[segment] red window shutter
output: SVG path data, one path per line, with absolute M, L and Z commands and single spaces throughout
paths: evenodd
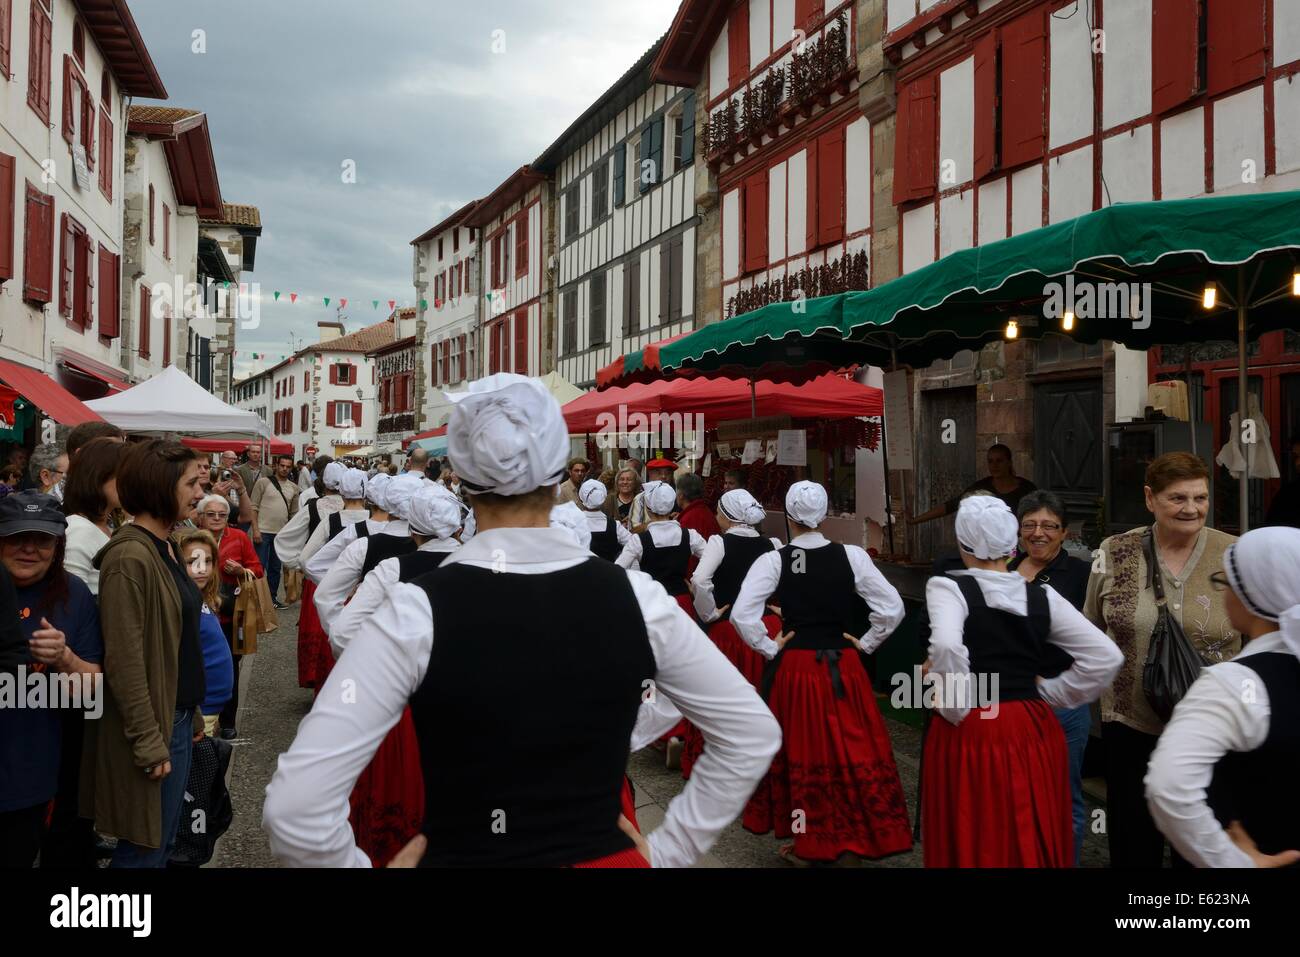
M 818 160 L 819 164 L 818 183 L 819 190 L 818 245 L 824 245 L 842 241 L 844 233 L 845 211 L 845 128 L 842 126 L 819 137 L 818 146 Z
M 11 279 L 13 275 L 16 214 L 16 168 L 15 157 L 0 152 L 0 280 Z M 10 0 L 0 0 L 0 5 L 6 8 L 0 10 L 0 14 L 7 22 L 8 14 L 7 4 Z M 7 24 L 0 24 L 0 30 L 7 30 Z
M 442 359 L 441 378 L 443 382 L 449 383 L 453 381 L 451 373 L 452 349 L 452 344 L 451 340 L 445 340 L 441 343 Z
M 100 112 L 99 170 L 98 179 L 100 189 L 107 199 L 112 200 L 113 182 L 114 126 L 110 116 L 107 112 Z
M 525 308 L 514 316 L 514 358 L 515 372 L 522 375 L 527 375 L 529 366 L 528 355 L 529 333 L 528 312 Z
M 65 54 L 63 60 L 64 69 L 63 74 L 62 129 L 62 136 L 70 145 L 73 140 L 75 123 L 73 95 L 74 84 L 72 63 L 74 58 L 69 54 Z
M 166 307 L 163 316 L 163 367 L 171 366 L 171 346 L 173 318 L 170 307 Z
M 331 363 L 329 369 L 329 380 L 331 385 L 338 385 L 338 367 L 336 363 Z
M 750 56 L 749 43 L 749 2 L 742 2 L 731 10 L 728 26 L 728 40 L 729 68 L 728 85 L 733 88 L 743 82 L 748 77 Z
M 337 403 L 334 401 L 328 401 L 326 404 L 326 424 L 330 427 L 336 427 L 336 409 Z
M 304 372 L 304 391 L 305 395 L 310 388 L 310 373 L 307 369 Z
M 148 215 L 149 221 L 148 225 L 149 243 L 151 246 L 155 244 L 155 187 L 150 183 L 148 191 Z
M 73 310 L 76 244 L 76 238 L 69 215 L 65 212 L 61 214 L 60 247 L 60 259 L 59 312 L 66 318 L 72 318 Z
M 140 326 L 138 336 L 138 352 L 140 357 L 147 359 L 150 355 L 150 339 L 152 312 L 151 307 L 151 288 L 145 284 L 140 286 Z
M 115 339 L 120 333 L 119 310 L 117 300 L 117 257 L 102 244 L 99 248 L 98 264 L 100 297 L 99 302 L 99 335 L 104 338 Z
M 806 147 L 806 172 L 807 176 L 806 197 L 806 235 L 805 250 L 810 251 L 816 248 L 818 241 L 818 206 L 820 200 L 818 186 L 819 163 L 818 148 L 818 140 L 814 138 L 808 141 Z
M 300 406 L 300 431 L 306 432 L 308 429 L 308 407 L 307 403 Z
M 466 363 L 467 349 L 467 336 L 463 333 L 459 338 L 459 380 L 462 381 L 469 379 L 469 371 Z
M 1265 0 L 1207 0 L 1207 94 L 1214 96 L 1265 76 L 1266 63 Z
M 806 29 L 818 20 L 824 12 L 824 5 L 823 0 L 796 0 L 795 11 L 795 28 Z
M 996 31 L 990 31 L 974 43 L 974 150 L 973 175 L 976 180 L 982 179 L 997 167 L 997 60 L 998 48 Z
M 49 123 L 51 92 L 52 37 L 52 19 L 39 4 L 32 2 L 30 6 L 28 103 L 44 122 Z
M 81 131 L 82 143 L 85 148 L 88 169 L 92 171 L 96 168 L 95 144 L 97 108 L 86 84 L 78 81 L 79 86 L 82 92 L 81 109 Z
M 1152 104 L 1154 112 L 1158 114 L 1170 111 L 1195 96 L 1200 86 L 1198 74 L 1199 16 L 1199 0 L 1152 0 L 1153 34 L 1152 62 L 1153 88 Z
M 352 363 L 348 363 L 347 367 L 349 371 L 347 384 L 355 386 L 359 383 L 358 367 Z
M 349 424 L 359 430 L 362 426 L 363 408 L 361 402 L 349 402 L 351 420 Z
M 528 239 L 528 213 L 526 209 L 518 217 L 515 229 L 516 245 L 516 278 L 525 276 L 528 271 L 529 244 Z
M 501 324 L 495 324 L 490 329 L 490 359 L 489 374 L 496 374 L 499 370 L 499 340 L 498 331 Z
M 164 258 L 170 259 L 170 209 L 167 204 L 163 204 L 163 254 Z
M 78 237 L 78 264 L 83 271 L 82 278 L 82 286 L 77 304 L 76 319 L 83 331 L 91 326 L 93 308 L 96 265 L 96 244 L 85 233 Z
M 767 222 L 768 206 L 767 171 L 763 170 L 746 178 L 744 190 L 745 214 L 744 272 L 750 272 L 764 268 L 767 264 L 768 251 L 767 246 L 768 226 Z
M 439 371 L 440 373 L 439 356 L 439 344 L 435 342 L 431 347 L 430 365 L 431 367 L 431 381 L 433 388 L 438 388 L 440 384 Z
M 897 204 L 929 196 L 934 192 L 936 179 L 935 156 L 937 149 L 935 126 L 936 102 L 936 78 L 932 73 L 918 78 L 900 89 L 898 98 L 893 200 Z
M 11 0 L 0 0 L 0 72 L 7 78 L 10 68 L 11 34 Z
M 46 194 L 27 181 L 25 202 L 24 273 L 23 298 L 27 301 L 42 304 L 51 302 L 53 298 L 54 231 L 54 210 L 53 197 Z
M 1047 80 L 1046 75 L 1046 32 L 1045 9 L 1040 6 L 1002 27 L 1002 158 L 1004 167 L 1011 168 L 1042 157 L 1045 146 L 1045 128 Z

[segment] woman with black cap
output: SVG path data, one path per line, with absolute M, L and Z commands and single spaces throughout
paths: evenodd
M 1098 698 L 1124 663 L 1121 651 L 1056 590 L 1006 570 L 1006 558 L 1015 550 L 1020 526 L 1007 504 L 991 495 L 975 494 L 963 499 L 956 518 L 956 533 L 965 569 L 929 579 L 925 595 L 931 623 L 926 695 L 934 700 L 939 719 L 932 722 L 926 736 L 922 763 L 921 810 L 924 859 L 926 867 L 1070 867 L 1075 859 L 1066 739 L 1052 708 L 1072 708 Z M 1053 679 L 1040 677 L 1049 643 L 1067 653 L 1073 663 Z
M 671 515 L 677 503 L 676 491 L 671 483 L 651 480 L 645 484 L 642 491 L 649 525 L 636 535 L 630 535 L 616 561 L 619 566 L 644 571 L 661 584 L 689 615 L 694 616 L 694 607 L 689 591 L 688 580 L 690 559 L 703 556 L 705 541 L 695 530 L 683 528 Z
M 476 382 L 456 397 L 448 428 L 449 457 L 474 503 L 478 534 L 417 583 L 397 584 L 346 649 L 269 786 L 263 817 L 274 853 L 288 865 L 367 866 L 346 823 L 346 797 L 381 741 L 410 701 L 420 742 L 427 804 L 422 828 L 423 864 L 438 866 L 688 866 L 698 860 L 742 807 L 779 745 L 778 728 L 754 691 L 655 581 L 597 559 L 550 522 L 556 484 L 563 478 L 570 441 L 559 406 L 540 384 L 521 376 L 501 374 Z M 708 745 L 685 792 L 669 806 L 664 823 L 644 840 L 619 815 L 619 796 L 632 731 L 647 682 L 705 732 Z M 349 686 L 359 692 L 346 702 L 342 693 Z M 593 615 L 610 627 L 592 630 Z M 568 744 L 557 753 L 557 736 Z
M 775 830 L 777 838 L 794 838 L 780 853 L 790 863 L 876 858 L 908 850 L 912 844 L 911 828 L 890 741 L 858 649 L 870 655 L 898 626 L 904 615 L 903 601 L 861 548 L 830 542 L 818 530 L 829 508 L 825 488 L 804 480 L 791 485 L 785 500 L 792 538 L 784 548 L 756 557 L 732 606 L 731 621 L 740 637 L 771 662 L 764 673 L 764 696 L 782 727 L 784 741 L 770 772 L 745 811 L 743 826 L 757 834 Z M 764 617 L 769 599 L 780 606 L 785 634 L 771 638 Z
M 1232 660 L 1207 667 L 1177 705 L 1154 750 L 1145 779 L 1146 796 L 1153 819 L 1177 853 L 1199 867 L 1281 867 L 1300 863 L 1300 819 L 1295 810 L 1300 778 L 1300 626 L 1300 528 L 1268 527 L 1247 532 L 1225 550 L 1224 570 L 1211 575 L 1211 584 L 1224 592 L 1231 624 L 1249 642 Z
M 606 486 L 599 479 L 589 479 L 582 484 L 577 492 L 576 503 L 581 508 L 590 531 L 590 548 L 593 553 L 610 561 L 616 561 L 630 537 L 626 528 L 612 517 L 604 508 L 608 493 Z

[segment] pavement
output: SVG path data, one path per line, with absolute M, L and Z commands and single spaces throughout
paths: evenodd
M 297 685 L 297 605 L 279 611 L 279 629 L 259 639 L 258 653 L 245 659 L 241 667 L 241 703 L 228 782 L 234 810 L 233 825 L 218 842 L 210 867 L 278 867 L 260 823 L 265 790 L 275 770 L 278 756 L 290 747 L 300 721 L 310 710 L 314 693 Z M 634 784 L 638 822 L 643 832 L 652 831 L 662 820 L 669 803 L 685 786 L 679 771 L 666 769 L 662 752 L 649 748 L 631 755 L 627 771 Z M 778 841 L 771 835 L 752 835 L 736 821 L 727 828 L 698 867 L 790 867 L 777 857 Z M 886 708 L 886 719 L 911 817 L 915 821 L 921 735 L 918 729 L 890 718 Z M 1083 867 L 1108 867 L 1105 836 L 1089 828 L 1084 840 Z M 912 851 L 877 861 L 862 862 L 864 867 L 922 867 L 921 849 L 918 844 Z M 1100 804 L 1088 798 L 1088 822 L 1098 819 Z

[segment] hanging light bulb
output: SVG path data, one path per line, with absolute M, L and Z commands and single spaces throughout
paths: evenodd
M 1008 321 L 1005 331 L 1005 338 L 1009 340 L 1018 338 L 1019 330 L 1018 324 L 1016 320 L 1013 319 Z
M 1068 332 L 1073 330 L 1075 322 L 1075 314 L 1071 311 L 1066 311 L 1062 317 L 1062 322 L 1061 326 L 1064 331 Z
M 1295 296 L 1300 296 L 1300 267 L 1297 267 L 1293 275 L 1293 281 L 1292 294 Z
M 1203 308 L 1208 310 L 1214 308 L 1217 300 L 1217 287 L 1212 281 L 1205 286 L 1203 297 Z

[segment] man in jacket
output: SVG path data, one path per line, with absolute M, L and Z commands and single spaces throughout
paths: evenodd
M 290 477 L 292 458 L 287 455 L 277 457 L 274 475 L 259 480 L 252 491 L 253 519 L 250 536 L 267 576 L 267 583 L 276 608 L 286 607 L 278 598 L 281 571 L 281 563 L 274 547 L 275 536 L 297 512 L 299 489 Z

